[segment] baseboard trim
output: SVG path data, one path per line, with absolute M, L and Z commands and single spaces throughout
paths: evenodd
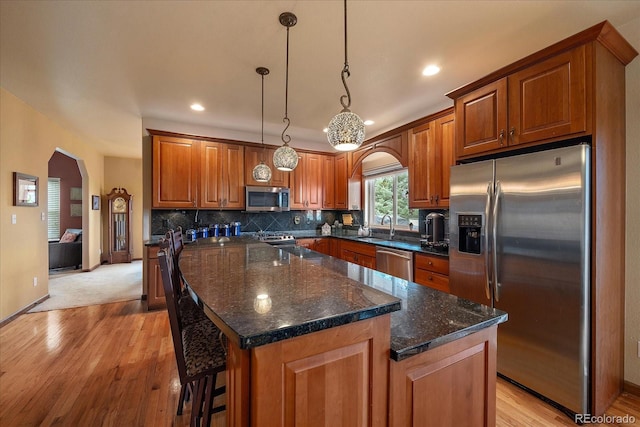
M 51 296 L 47 293 L 46 295 L 25 307 L 12 315 L 9 316 L 0 322 L 0 328 L 4 327 L 19 316 L 26 313 L 30 310 L 37 305 L 41 303 Z
M 640 385 L 635 384 L 625 380 L 624 383 L 623 390 L 628 393 L 640 397 Z

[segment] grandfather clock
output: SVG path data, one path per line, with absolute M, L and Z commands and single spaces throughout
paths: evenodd
M 108 206 L 109 240 L 109 247 L 108 262 L 111 264 L 118 263 L 131 262 L 131 228 L 132 196 L 127 193 L 126 189 L 122 188 L 113 188 L 107 196 Z

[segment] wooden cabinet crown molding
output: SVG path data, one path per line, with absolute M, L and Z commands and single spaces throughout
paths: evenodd
M 590 42 L 597 41 L 605 47 L 625 66 L 639 54 L 620 34 L 608 21 L 604 21 L 583 31 L 517 61 L 483 77 L 478 80 L 463 86 L 446 94 L 449 98 L 454 99 L 458 98 L 463 95 L 509 75 L 517 72 L 534 64 L 575 48 Z

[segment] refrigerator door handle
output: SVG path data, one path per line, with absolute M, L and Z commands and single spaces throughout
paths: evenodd
M 493 190 L 493 182 L 488 182 L 486 193 L 487 195 L 485 206 L 485 223 L 484 242 L 485 264 L 485 290 L 487 299 L 491 301 L 491 286 L 489 268 L 490 264 L 489 241 L 489 227 L 490 209 Z
M 500 298 L 499 292 L 500 284 L 499 285 L 498 271 L 497 239 L 497 232 L 499 205 L 501 193 L 501 185 L 500 181 L 496 181 L 495 199 L 493 204 L 492 225 L 492 238 L 493 242 L 492 247 L 492 251 L 493 263 L 492 261 L 493 274 L 494 296 L 495 302 L 498 302 Z

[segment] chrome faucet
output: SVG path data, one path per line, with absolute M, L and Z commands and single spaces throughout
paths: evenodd
M 392 240 L 395 234 L 395 230 L 394 232 L 392 217 L 388 214 L 386 214 L 382 217 L 381 221 L 381 225 L 383 225 L 385 218 L 389 217 L 389 223 L 390 227 L 389 234 L 389 239 Z

